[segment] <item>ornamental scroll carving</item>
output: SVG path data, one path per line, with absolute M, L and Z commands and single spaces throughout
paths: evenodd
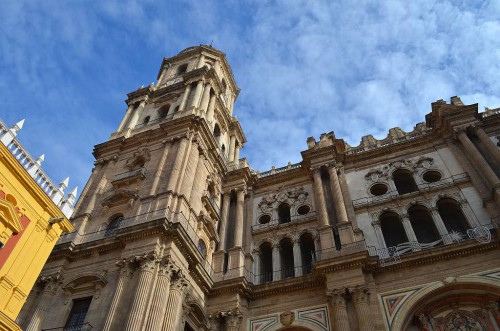
M 149 148 L 145 147 L 141 147 L 135 152 L 131 158 L 126 161 L 125 167 L 132 170 L 133 169 L 142 167 L 145 163 L 149 161 L 151 157 Z
M 433 158 L 429 157 L 421 157 L 417 159 L 403 159 L 391 162 L 391 163 L 383 165 L 379 167 L 370 169 L 366 175 L 365 174 L 365 179 L 372 182 L 380 182 L 388 180 L 393 171 L 400 169 L 407 169 L 413 172 L 416 172 L 421 169 L 429 169 L 433 168 L 434 164 Z
M 297 187 L 295 188 L 289 189 L 276 192 L 263 197 L 261 201 L 259 202 L 258 207 L 263 213 L 270 212 L 274 208 L 281 203 L 286 202 L 291 205 L 299 203 L 304 203 L 308 199 L 309 193 L 305 191 L 303 187 Z

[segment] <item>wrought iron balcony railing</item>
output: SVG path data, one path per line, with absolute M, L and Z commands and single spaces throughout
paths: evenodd
M 89 331 L 93 329 L 93 326 L 89 323 L 85 323 L 81 324 L 73 326 L 69 326 L 46 329 L 42 329 L 42 331 Z

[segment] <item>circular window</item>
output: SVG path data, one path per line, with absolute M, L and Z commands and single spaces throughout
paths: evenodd
M 429 183 L 437 182 L 437 181 L 441 180 L 442 176 L 440 172 L 436 171 L 428 171 L 424 173 L 423 176 L 424 181 L 428 182 Z
M 266 214 L 267 215 L 262 215 L 259 219 L 259 224 L 266 224 L 270 222 L 271 218 L 271 216 Z
M 297 213 L 300 215 L 304 215 L 310 212 L 310 207 L 307 205 L 303 205 L 301 206 L 297 209 Z
M 370 188 L 370 192 L 371 194 L 376 196 L 380 196 L 388 192 L 388 188 L 387 185 L 383 184 L 375 184 Z

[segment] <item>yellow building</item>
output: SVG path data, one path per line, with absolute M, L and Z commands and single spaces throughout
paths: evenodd
M 43 156 L 35 161 L 16 139 L 16 134 L 22 127 L 24 120 L 18 123 L 9 130 L 0 120 L 0 179 L 0 330 L 22 330 L 15 321 L 52 249 L 63 232 L 72 231 L 73 227 L 68 220 L 72 213 L 76 192 L 76 187 L 65 199 L 64 190 L 67 186 L 67 179 L 58 186 L 54 185 L 40 167 Z

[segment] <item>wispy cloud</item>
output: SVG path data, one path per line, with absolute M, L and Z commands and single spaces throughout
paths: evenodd
M 92 145 L 106 140 L 116 128 L 125 110 L 125 94 L 144 84 L 154 81 L 163 56 L 170 56 L 191 45 L 211 43 L 226 53 L 238 84 L 242 89 L 235 110 L 249 141 L 242 152 L 256 169 L 263 170 L 299 160 L 307 137 L 334 130 L 337 137 L 346 139 L 350 145 L 357 145 L 362 135 L 372 134 L 381 139 L 394 125 L 410 131 L 429 112 L 431 101 L 460 94 L 465 103 L 478 103 L 482 106 L 500 106 L 500 72 L 500 6 L 498 1 L 415 1 L 411 2 L 335 1 L 167 1 L 110 0 L 105 2 L 13 1 L 0 3 L 0 85 L 3 103 L 0 115 L 9 125 L 24 117 L 27 121 L 20 138 L 34 155 L 47 153 L 45 168 L 55 181 L 69 175 L 73 177 L 72 184 L 83 186 L 92 166 Z

